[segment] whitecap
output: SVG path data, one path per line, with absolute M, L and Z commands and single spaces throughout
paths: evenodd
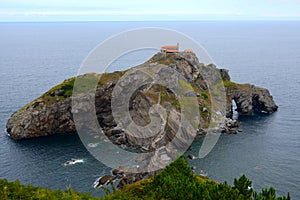
M 90 143 L 89 142 L 88 147 L 92 148 L 97 147 L 99 143 Z
M 82 159 L 72 159 L 64 163 L 64 166 L 73 165 L 79 163 L 84 163 L 84 160 Z

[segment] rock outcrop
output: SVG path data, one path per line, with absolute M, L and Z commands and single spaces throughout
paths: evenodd
M 46 101 L 48 100 L 38 99 L 18 111 L 14 113 L 8 121 L 6 127 L 7 133 L 15 140 L 45 136 L 62 133 L 75 132 L 75 127 L 71 110 L 71 98 L 62 99 L 58 98 L 53 102 L 50 103 Z
M 146 140 L 140 140 L 124 132 L 122 125 L 118 124 L 114 118 L 111 106 L 112 94 L 114 89 L 125 72 L 120 72 L 106 73 L 101 75 L 95 74 L 90 74 L 82 75 L 82 77 L 87 76 L 99 80 L 94 97 L 95 97 L 95 105 L 90 105 L 84 98 L 90 99 L 89 94 L 84 94 L 74 97 L 72 94 L 75 78 L 71 78 L 56 86 L 32 102 L 28 104 L 18 111 L 12 114 L 6 125 L 8 135 L 16 140 L 77 131 L 74 122 L 73 114 L 80 111 L 78 109 L 86 110 L 87 115 L 95 106 L 97 119 L 103 131 L 115 144 L 135 147 L 141 151 L 146 151 L 159 148 L 167 143 L 172 139 L 179 128 L 179 123 L 181 119 L 181 113 L 182 106 L 175 93 L 166 87 L 158 84 L 146 84 L 138 89 L 130 99 L 129 110 L 131 118 L 134 122 L 142 127 L 150 123 L 152 119 L 162 120 L 160 124 L 164 124 L 165 128 L 161 130 L 159 134 L 154 135 Z M 264 88 L 260 88 L 249 84 L 239 84 L 231 82 L 227 69 L 218 69 L 213 65 L 205 65 L 199 62 L 194 53 L 180 53 L 168 54 L 158 53 L 142 65 L 135 67 L 162 68 L 157 72 L 161 78 L 166 80 L 171 79 L 171 69 L 175 70 L 182 76 L 183 76 L 192 87 L 193 91 L 189 91 L 182 96 L 196 98 L 200 115 L 198 119 L 197 135 L 203 134 L 210 128 L 219 128 L 220 130 L 226 126 L 226 117 L 232 118 L 232 99 L 236 102 L 238 113 L 247 115 L 251 114 L 255 111 L 269 113 L 275 112 L 278 108 L 268 90 Z M 76 108 L 72 108 L 72 99 L 75 103 L 77 98 L 78 102 Z M 182 130 L 183 134 L 188 134 L 189 130 L 188 127 Z M 85 121 L 80 121 L 76 126 L 84 126 Z M 219 91 L 224 92 L 224 97 L 218 96 Z M 149 132 L 154 128 L 160 129 L 160 127 L 148 127 Z M 223 105 L 222 97 L 228 105 Z M 126 92 L 126 86 L 120 89 Z M 180 75 L 174 75 L 175 79 Z M 226 107 L 223 112 L 222 106 Z M 209 126 L 215 123 L 214 127 Z M 136 77 L 141 76 L 136 73 Z M 224 84 L 224 88 L 219 86 Z M 122 96 L 119 97 L 121 103 Z M 167 120 L 163 121 L 167 115 Z M 131 129 L 138 132 L 140 130 Z M 127 123 L 124 121 L 123 126 Z
M 228 110 L 231 110 L 227 114 L 228 117 L 232 117 L 232 99 L 236 104 L 237 108 L 236 111 L 241 115 L 252 115 L 255 111 L 265 113 L 272 113 L 276 111 L 277 111 L 278 107 L 275 103 L 272 97 L 267 89 L 254 86 L 255 85 L 247 84 L 236 84 L 231 82 L 227 85 L 226 90 L 227 95 L 229 100 L 227 102 Z

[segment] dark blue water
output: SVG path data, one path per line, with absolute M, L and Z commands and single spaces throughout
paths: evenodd
M 71 187 L 82 192 L 90 192 L 101 195 L 101 191 L 95 191 L 91 186 L 93 181 L 99 176 L 106 173 L 110 170 L 93 158 L 85 149 L 80 140 L 75 134 L 49 137 L 15 142 L 5 135 L 5 125 L 7 120 L 12 113 L 65 79 L 75 75 L 82 61 L 97 44 L 112 35 L 128 29 L 149 26 L 155 26 L 175 29 L 189 35 L 204 46 L 218 66 L 229 69 L 233 81 L 245 83 L 249 82 L 260 86 L 269 88 L 275 100 L 279 106 L 279 111 L 269 116 L 240 117 L 242 133 L 237 135 L 223 135 L 211 153 L 203 159 L 191 161 L 191 164 L 205 169 L 212 179 L 231 182 L 242 174 L 246 174 L 253 182 L 254 188 L 258 190 L 263 187 L 274 186 L 281 195 L 290 190 L 293 199 L 300 199 L 300 105 L 298 100 L 300 96 L 300 22 L 146 22 L 96 22 L 94 23 L 0 23 L 0 30 L 0 128 L 0 178 L 6 178 L 11 181 L 18 179 L 25 184 L 31 184 L 55 189 Z M 63 163 L 72 158 L 79 158 L 84 159 L 85 163 L 64 167 Z M 197 147 L 201 145 L 201 139 L 195 142 L 192 153 L 197 154 Z

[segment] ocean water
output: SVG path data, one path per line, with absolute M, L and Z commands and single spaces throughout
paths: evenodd
M 88 54 L 96 45 L 112 35 L 128 29 L 143 27 L 158 27 L 175 29 L 188 35 L 201 44 L 209 53 L 218 67 L 229 69 L 232 80 L 241 83 L 252 83 L 259 86 L 268 88 L 279 106 L 279 111 L 271 115 L 244 116 L 239 118 L 243 132 L 236 135 L 222 135 L 215 147 L 207 157 L 190 161 L 191 164 L 204 169 L 213 180 L 231 182 L 244 173 L 252 182 L 256 190 L 272 186 L 277 189 L 278 194 L 283 195 L 289 191 L 294 199 L 300 199 L 300 106 L 299 102 L 300 94 L 300 22 L 212 22 L 104 22 L 82 23 L 0 23 L 0 131 L 0 178 L 5 178 L 11 181 L 18 179 L 23 183 L 55 189 L 64 189 L 71 187 L 82 192 L 89 192 L 95 195 L 103 195 L 102 191 L 92 189 L 92 181 L 111 170 L 92 157 L 84 147 L 76 134 L 70 134 L 20 141 L 14 141 L 5 135 L 5 124 L 11 114 L 55 85 L 68 78 L 76 75 L 81 63 Z M 154 51 L 148 51 L 139 54 L 134 61 L 122 58 L 114 63 L 114 67 L 126 68 L 135 63 L 140 63 L 153 55 Z M 65 167 L 63 163 L 73 158 L 83 159 L 85 162 Z M 197 154 L 202 140 L 194 141 L 193 150 L 187 154 Z

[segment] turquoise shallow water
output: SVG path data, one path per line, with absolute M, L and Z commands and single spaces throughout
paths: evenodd
M 6 178 L 11 181 L 18 179 L 23 183 L 27 183 L 55 189 L 59 188 L 64 189 L 69 186 L 81 191 L 101 195 L 102 193 L 93 189 L 92 184 L 95 179 L 110 170 L 91 156 L 86 150 L 76 134 L 70 135 L 55 136 L 15 142 L 6 136 L 4 131 L 6 122 L 12 113 L 47 90 L 65 79 L 75 75 L 82 61 L 87 55 L 89 51 L 106 38 L 123 30 L 143 26 L 155 26 L 175 29 L 189 35 L 205 47 L 218 66 L 229 69 L 233 81 L 244 83 L 249 82 L 260 86 L 269 88 L 275 100 L 279 106 L 279 111 L 269 116 L 240 117 L 242 134 L 234 135 L 223 135 L 211 153 L 203 159 L 192 160 L 191 164 L 204 169 L 213 180 L 231 182 L 242 174 L 246 174 L 253 182 L 254 188 L 258 190 L 263 187 L 275 186 L 280 194 L 290 191 L 294 199 L 300 199 L 300 133 L 300 107 L 299 102 L 300 86 L 300 22 L 149 22 L 145 23 L 139 22 L 96 22 L 94 23 L 0 23 L 0 30 L 0 106 L 0 178 Z M 130 67 L 130 64 L 141 62 L 152 55 L 151 51 L 139 53 L 138 59 L 134 60 L 130 57 L 120 59 L 114 65 L 121 68 Z M 66 167 L 62 164 L 72 158 L 79 158 L 84 159 L 84 163 Z M 201 143 L 201 139 L 194 142 L 194 147 L 191 153 L 196 154 Z

